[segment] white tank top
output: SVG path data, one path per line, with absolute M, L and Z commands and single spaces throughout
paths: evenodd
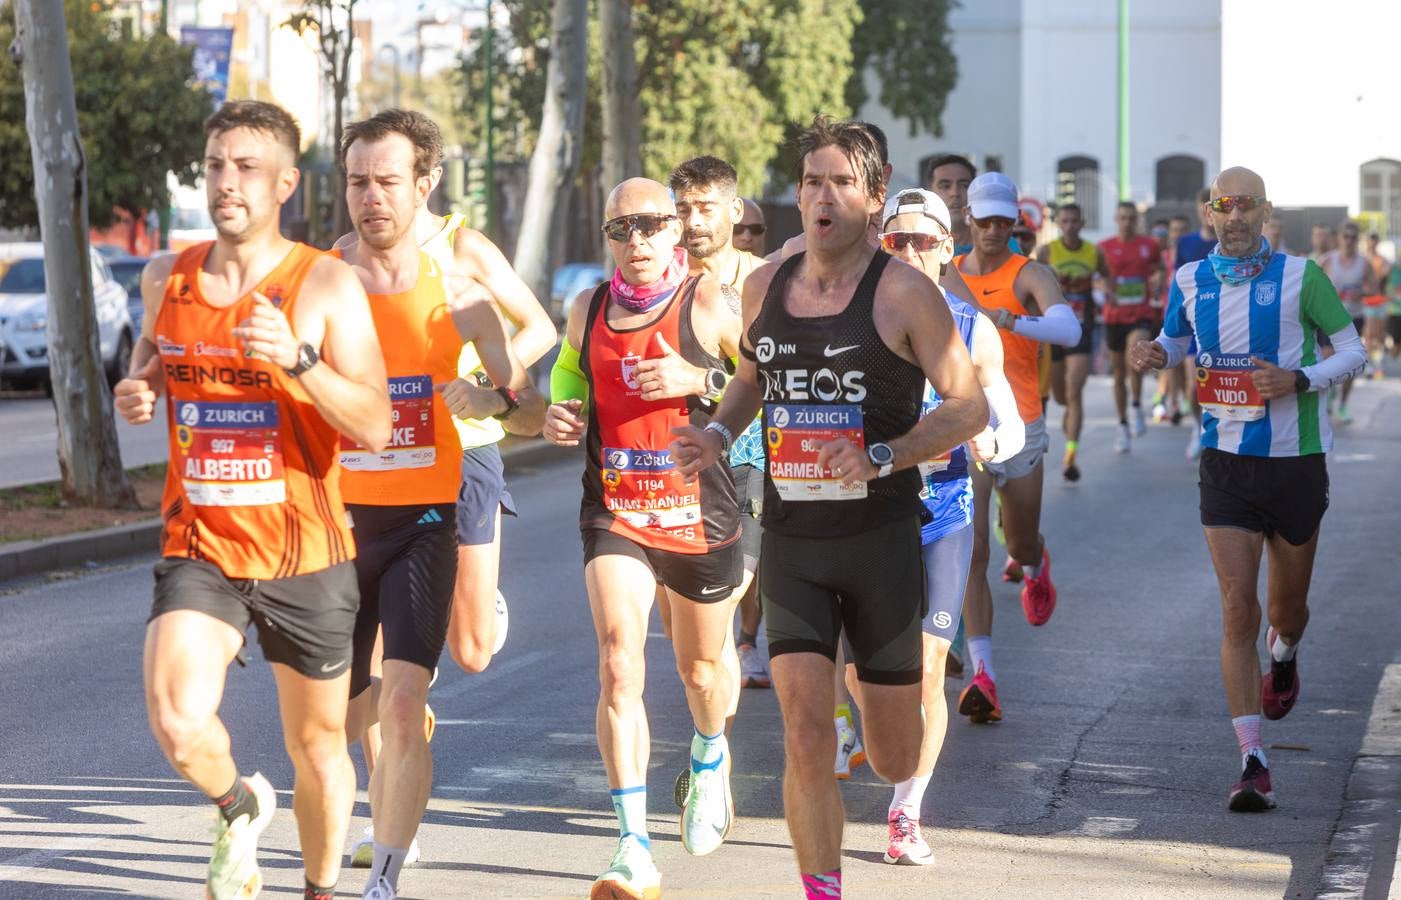
M 1325 258 L 1325 270 L 1343 302 L 1345 309 L 1355 318 L 1363 315 L 1362 291 L 1369 265 L 1368 260 L 1359 253 L 1350 263 L 1345 261 L 1339 251 L 1333 249 Z

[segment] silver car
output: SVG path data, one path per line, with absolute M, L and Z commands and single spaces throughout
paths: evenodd
M 13 258 L 0 279 L 0 378 L 17 387 L 50 387 L 47 336 L 48 302 L 42 252 L 40 248 L 33 252 Z M 108 265 L 96 251 L 90 251 L 94 302 L 98 329 L 101 360 L 108 377 L 113 384 L 126 374 L 136 336 L 136 330 L 129 312 L 127 292 L 113 277 Z

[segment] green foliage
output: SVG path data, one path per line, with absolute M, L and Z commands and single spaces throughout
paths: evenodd
M 865 16 L 856 30 L 853 46 L 855 67 L 846 84 L 846 101 L 853 110 L 858 110 L 868 99 L 864 74 L 868 66 L 879 88 L 878 100 L 898 118 L 908 122 L 911 137 L 922 129 L 936 136 L 943 136 L 942 117 L 948 95 L 958 80 L 957 60 L 952 50 L 947 21 L 949 9 L 957 4 L 957 0 L 861 0 Z
M 192 87 L 192 48 L 181 46 L 166 36 L 126 37 L 103 10 L 94 11 L 91 1 L 67 0 L 65 10 L 79 124 L 87 165 L 90 225 L 101 228 L 112 224 L 114 206 L 139 214 L 168 204 L 167 171 L 173 172 L 182 184 L 193 185 L 205 145 L 201 122 L 211 112 L 211 100 L 205 89 Z M 7 59 L 0 61 L 0 227 L 29 227 L 37 224 L 30 145 L 25 126 L 25 104 L 21 70 Z M 0 8 L 0 47 L 8 47 L 15 36 L 14 6 Z

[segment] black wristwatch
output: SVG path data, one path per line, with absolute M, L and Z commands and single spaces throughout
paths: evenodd
M 1305 373 L 1301 370 L 1294 370 L 1295 387 L 1296 393 L 1303 393 L 1308 392 L 1311 388 L 1311 382 Z
M 306 342 L 302 342 L 298 348 L 297 357 L 297 362 L 292 368 L 283 370 L 291 377 L 298 377 L 316 365 L 319 361 L 319 354 L 313 346 Z
M 888 477 L 893 471 L 894 451 L 887 443 L 874 443 L 868 449 L 868 458 L 877 469 L 877 478 Z
M 501 396 L 506 404 L 506 409 L 499 413 L 492 416 L 499 420 L 504 420 L 514 413 L 520 406 L 516 393 L 508 387 L 503 386 L 495 388 L 495 392 Z

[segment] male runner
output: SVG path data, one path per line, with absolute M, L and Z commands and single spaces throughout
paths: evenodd
M 646 820 L 646 775 L 650 744 L 643 698 L 647 625 L 657 580 L 666 587 L 671 608 L 673 647 L 695 727 L 691 745 L 691 772 L 681 824 L 682 845 L 695 856 L 710 853 L 723 842 L 733 822 L 729 750 L 723 731 L 733 689 L 722 659 L 743 567 L 735 493 L 728 466 L 709 471 L 699 485 L 686 483 L 668 448 L 671 429 L 686 422 L 706 423 L 724 382 L 724 363 L 738 354 L 739 322 L 714 277 L 689 275 L 676 208 L 664 185 L 637 177 L 620 183 L 607 198 L 604 232 L 617 267 L 612 280 L 579 295 L 571 309 L 565 341 L 551 378 L 553 403 L 547 412 L 544 435 L 563 447 L 586 442 L 581 519 L 586 584 L 598 639 L 601 688 L 595 725 L 620 829 L 620 843 L 609 867 L 592 886 L 592 898 L 660 896 L 660 876 L 652 860 Z
M 964 605 L 966 642 L 975 675 L 960 696 L 959 712 L 977 723 L 1001 720 L 991 649 L 992 599 L 987 577 L 989 554 L 988 522 L 993 488 L 998 491 L 1003 529 L 1012 566 L 1019 566 L 1023 577 L 1022 606 L 1028 621 L 1035 626 L 1046 624 L 1054 611 L 1057 595 L 1051 578 L 1049 553 L 1039 529 L 1043 472 L 1042 457 L 1049 444 L 1039 395 L 1037 357 L 1040 342 L 1073 347 L 1081 341 L 1081 324 L 1061 294 L 1056 274 L 1049 268 L 1010 251 L 1006 241 L 1018 214 L 1016 186 L 1006 175 L 993 172 L 974 178 L 968 193 L 974 244 L 972 252 L 954 259 L 978 306 L 998 327 L 1004 350 L 1003 369 L 1012 387 L 1026 432 L 1023 450 L 1003 463 L 988 463 L 972 473 L 974 489 L 974 546 Z
M 1379 250 L 1380 235 L 1376 232 L 1370 232 L 1367 237 L 1365 254 L 1372 268 L 1373 280 L 1373 290 L 1363 297 L 1364 329 L 1363 333 L 1364 347 L 1371 365 L 1373 380 L 1384 379 L 1383 360 L 1385 353 L 1388 319 L 1386 291 L 1393 265 Z
M 1094 330 L 1094 280 L 1097 274 L 1107 282 L 1110 277 L 1107 263 L 1099 247 L 1082 239 L 1083 218 L 1080 205 L 1067 202 L 1056 211 L 1056 223 L 1061 235 L 1047 244 L 1038 254 L 1037 260 L 1055 270 L 1064 297 L 1081 325 L 1080 341 L 1072 347 L 1050 346 L 1052 365 L 1051 382 L 1056 402 L 1065 407 L 1062 428 L 1066 443 L 1062 469 L 1063 477 L 1068 482 L 1077 482 L 1081 475 L 1077 462 L 1078 445 L 1083 423 L 1083 391 L 1090 369 Z
M 968 194 L 969 185 L 977 175 L 976 166 L 965 157 L 955 154 L 947 154 L 934 158 L 929 171 L 929 188 L 943 201 L 950 212 L 955 256 L 972 252 L 973 238 L 967 216 Z
M 1336 234 L 1333 227 L 1320 223 L 1312 225 L 1311 232 L 1311 249 L 1308 255 L 1309 259 L 1321 265 L 1326 254 L 1336 247 Z
M 424 722 L 428 686 L 445 641 L 457 567 L 455 507 L 461 483 L 461 447 L 451 419 L 496 417 L 517 433 L 538 433 L 545 405 L 512 352 L 493 306 L 450 291 L 445 267 L 419 249 L 414 233 L 415 215 L 426 203 L 441 156 L 441 134 L 436 124 L 422 114 L 393 108 L 345 128 L 340 157 L 347 176 L 347 201 L 359 239 L 345 254 L 368 291 L 377 332 L 392 338 L 383 345 L 396 426 L 388 450 L 374 454 L 347 441 L 342 443 L 343 484 L 359 552 L 356 563 L 361 601 L 357 622 L 348 735 L 357 740 L 371 721 L 382 722 L 383 746 L 372 772 L 369 794 L 374 825 L 371 879 L 364 897 L 385 900 L 397 896 L 399 871 L 406 859 L 430 795 L 433 763 Z M 498 389 L 490 390 L 455 377 L 463 341 L 472 341 Z M 371 691 L 370 661 L 381 623 L 383 627 L 383 675 L 378 691 Z
M 836 735 L 832 716 L 837 638 L 844 625 L 863 692 L 868 760 L 880 776 L 897 782 L 909 778 L 917 765 L 923 728 L 919 711 L 922 671 L 920 626 L 925 604 L 918 531 L 920 509 L 917 464 L 969 439 L 987 423 L 987 408 L 946 305 L 927 276 L 872 249 L 866 228 L 883 206 L 880 151 L 864 126 L 820 117 L 798 139 L 801 175 L 797 198 L 808 249 L 749 277 L 744 290 L 745 335 L 738 372 L 711 424 L 678 428 L 671 450 L 687 477 L 713 477 L 732 440 L 763 406 L 768 454 L 760 580 L 773 677 L 785 725 L 785 811 L 807 897 L 841 896 L 840 846 L 844 821 L 840 793 L 830 768 Z M 920 420 L 926 378 L 945 402 Z
M 988 425 L 971 442 L 919 464 L 925 512 L 921 526 L 928 612 L 922 620 L 923 650 L 922 706 L 925 727 L 916 774 L 896 785 L 888 811 L 889 843 L 883 859 L 890 864 L 927 865 L 934 861 L 920 828 L 922 802 L 947 731 L 948 707 L 943 691 L 947 654 L 958 630 L 973 542 L 973 492 L 968 470 L 969 453 L 978 462 L 1002 462 L 1020 452 L 1025 434 L 1012 390 L 1002 371 L 1002 343 L 992 322 L 962 299 L 943 291 L 996 425 Z M 882 249 L 919 269 L 936 282 L 941 269 L 951 261 L 953 248 L 948 211 L 942 200 L 930 192 L 912 188 L 886 201 Z M 845 672 L 857 703 L 863 699 L 853 666 Z M 936 409 L 942 400 L 931 388 L 923 401 L 925 413 Z
M 754 200 L 743 198 L 744 210 L 742 219 L 735 225 L 732 240 L 735 249 L 749 253 L 761 259 L 765 256 L 766 226 L 761 207 Z
M 1273 252 L 1291 254 L 1291 250 L 1286 246 L 1285 231 L 1285 224 L 1282 214 L 1275 212 L 1268 219 L 1263 230 L 1263 235 L 1270 244 Z M 1169 267 L 1168 272 L 1175 271 Z
M 1122 201 L 1115 210 L 1117 235 L 1099 243 L 1112 276 L 1106 280 L 1105 341 L 1109 354 L 1113 379 L 1113 394 L 1120 427 L 1113 447 L 1116 453 L 1129 453 L 1132 437 L 1142 437 L 1147 429 L 1141 404 L 1142 382 L 1141 373 L 1129 369 L 1125 350 L 1132 342 L 1149 339 L 1154 329 L 1152 303 L 1162 271 L 1161 252 L 1155 239 L 1137 233 L 1139 214 L 1137 207 L 1131 201 Z M 1132 403 L 1132 427 L 1129 420 L 1129 399 Z
M 1171 421 L 1172 425 L 1177 426 L 1192 410 L 1191 403 L 1187 398 L 1185 368 L 1180 366 L 1160 373 L 1154 398 L 1153 417 L 1155 422 Z M 1179 214 L 1169 218 L 1166 245 L 1162 251 L 1164 277 L 1160 278 L 1159 309 L 1165 311 L 1171 286 L 1171 275 L 1178 267 L 1176 260 L 1178 242 L 1191 226 L 1187 217 Z M 1271 222 L 1278 223 L 1278 217 L 1274 217 Z
M 162 505 L 164 526 L 143 663 L 148 717 L 161 748 L 177 773 L 211 798 L 219 810 L 205 892 L 214 900 L 254 897 L 261 888 L 255 844 L 276 810 L 274 789 L 261 774 L 240 778 L 219 712 L 228 664 L 240 660 L 250 622 L 273 669 L 287 750 L 295 771 L 294 806 L 305 868 L 305 898 L 329 900 L 334 891 L 356 786 L 345 735 L 352 637 L 358 600 L 353 564 L 355 546 L 345 522 L 336 453 L 341 434 L 377 452 L 390 439 L 390 408 L 383 361 L 364 291 L 349 266 L 279 235 L 279 211 L 298 185 L 299 127 L 288 113 L 271 103 L 233 100 L 207 118 L 204 164 L 208 205 L 218 238 L 152 261 L 143 272 L 144 321 L 129 375 L 115 386 L 115 407 L 130 424 L 149 423 L 161 390 L 169 394 L 170 462 Z
M 889 150 L 887 137 L 881 128 L 873 123 L 857 121 L 853 123 L 866 130 L 878 148 L 882 191 L 886 188 L 893 173 L 893 167 L 889 161 Z M 786 241 L 780 249 L 768 255 L 766 262 L 782 262 L 793 255 L 806 249 L 806 233 L 800 233 Z M 879 209 L 868 221 L 867 240 L 873 250 L 878 250 L 880 245 L 878 235 L 880 230 Z
M 1199 224 L 1199 229 L 1181 236 L 1176 245 L 1176 260 L 1179 266 L 1205 259 L 1217 243 L 1217 235 L 1214 229 L 1212 216 L 1207 204 L 1211 199 L 1211 190 L 1208 186 L 1200 191 L 1196 208 Z
M 1296 654 L 1309 617 L 1308 590 L 1322 517 L 1329 503 L 1325 455 L 1332 447 L 1332 434 L 1317 393 L 1360 374 L 1366 361 L 1357 334 L 1332 285 L 1312 261 L 1271 252 L 1260 233 L 1271 208 L 1262 178 L 1246 168 L 1224 170 L 1211 186 L 1213 219 L 1221 245 L 1207 260 L 1177 269 L 1165 327 L 1155 341 L 1141 341 L 1133 347 L 1133 364 L 1140 370 L 1179 364 L 1194 337 L 1198 346 L 1196 382 L 1206 425 L 1200 464 L 1201 521 L 1223 597 L 1222 671 L 1227 701 L 1242 757 L 1243 773 L 1228 795 L 1231 811 L 1262 811 L 1276 806 L 1260 734 L 1262 709 L 1266 719 L 1280 719 L 1294 707 L 1301 689 Z M 1261 615 L 1257 587 L 1262 551 L 1268 551 L 1268 671 L 1259 676 L 1258 638 Z M 1335 353 L 1321 362 L 1312 336 L 1319 329 L 1330 335 Z
M 1326 253 L 1320 264 L 1336 290 L 1357 332 L 1362 333 L 1365 323 L 1363 297 L 1376 292 L 1375 274 L 1367 258 L 1359 250 L 1360 229 L 1354 221 L 1346 220 L 1337 229 L 1338 247 Z M 1341 424 L 1351 424 L 1353 419 L 1347 408 L 1354 383 L 1349 379 L 1341 384 L 1337 416 Z

